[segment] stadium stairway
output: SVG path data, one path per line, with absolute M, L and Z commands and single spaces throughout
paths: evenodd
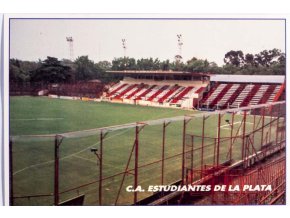
M 218 87 L 220 84 L 218 83 L 214 83 L 216 84 L 212 87 L 211 88 L 208 93 L 207 93 L 205 97 L 203 97 L 200 103 L 201 105 L 205 103 L 212 94 Z
M 121 93 L 114 97 L 116 99 L 120 99 L 128 92 L 137 86 L 139 85 L 136 84 L 132 84 L 134 85 L 131 85 L 127 88 L 121 92 Z
M 208 106 L 212 105 L 212 102 L 220 93 L 226 86 L 226 84 L 222 83 L 217 87 L 217 88 L 211 95 L 207 100 L 206 103 L 207 107 Z
M 242 91 L 245 89 L 246 85 L 247 84 L 240 84 L 238 88 L 234 91 L 230 97 L 224 104 L 219 107 L 224 108 L 225 108 L 229 105 L 233 104 L 233 103 Z
M 175 86 L 173 87 L 163 96 L 157 101 L 160 103 L 162 103 L 170 96 L 181 87 L 179 86 Z
M 252 99 L 256 94 L 260 88 L 261 86 L 261 84 L 255 84 L 244 100 L 242 102 L 240 105 L 240 107 L 243 107 L 248 105 Z
M 233 94 L 240 85 L 241 84 L 233 84 L 231 87 L 224 96 L 220 99 L 218 103 L 219 107 L 219 108 L 223 108 L 223 107 L 225 104 Z
M 108 97 L 110 97 L 123 88 L 127 85 L 129 84 L 123 84 L 119 86 L 111 92 L 109 92 Z
M 205 90 L 205 87 L 201 87 L 194 93 L 199 94 Z
M 143 92 L 138 96 L 137 97 L 135 100 L 139 100 L 143 97 L 144 97 L 154 89 L 157 85 L 154 85 L 150 87 Z
M 268 102 L 274 102 L 275 98 L 275 97 L 278 93 L 281 88 L 281 85 L 277 85 L 274 90 L 273 93 L 272 93 L 267 101 Z
M 195 87 L 190 86 L 186 88 L 182 91 L 175 97 L 173 99 L 171 102 L 172 103 L 176 103 L 181 99 L 193 89 Z
M 145 86 L 145 84 L 141 84 L 137 86 L 136 90 L 135 90 L 127 96 L 126 95 L 125 99 L 131 99 L 134 95 L 135 97 L 135 93 L 136 94 L 142 90 Z
M 152 100 L 164 91 L 170 87 L 167 85 L 166 85 L 162 87 L 156 92 L 148 98 L 148 101 L 154 101 Z
M 210 108 L 214 107 L 218 102 L 219 104 L 219 102 L 228 91 L 233 85 L 234 84 L 227 84 L 215 98 L 210 104 L 210 106 L 209 104 Z
M 276 87 L 276 85 L 272 84 L 270 85 L 269 85 L 266 91 L 263 96 L 258 103 L 258 104 L 262 104 L 266 103 L 274 91 Z
M 261 85 L 260 89 L 258 91 L 255 95 L 251 100 L 249 103 L 249 105 L 254 105 L 258 104 L 258 103 L 261 99 L 267 90 L 269 86 L 270 85 Z
M 236 108 L 240 107 L 242 102 L 244 101 L 247 96 L 251 91 L 252 90 L 254 85 L 250 84 L 248 86 L 247 84 L 241 93 L 239 93 L 239 94 L 235 100 L 232 104 L 231 106 L 235 108 Z

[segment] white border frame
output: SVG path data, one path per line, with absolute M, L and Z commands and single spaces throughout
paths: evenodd
M 290 14 L 222 14 L 137 14 L 133 13 L 127 14 L 63 14 L 41 14 L 36 13 L 32 14 L 4 14 L 4 24 L 3 45 L 4 53 L 3 57 L 4 63 L 3 82 L 4 86 L 3 90 L 4 92 L 2 95 L 4 104 L 3 107 L 3 123 L 4 133 L 3 137 L 4 143 L 3 147 L 4 149 L 4 191 L 5 189 L 4 198 L 4 205 L 9 205 L 9 171 L 7 166 L 9 166 L 9 148 L 8 150 L 9 144 L 9 88 L 9 19 L 12 18 L 199 18 L 201 19 L 206 18 L 219 19 L 223 18 L 227 19 L 232 18 L 236 19 L 241 18 L 241 19 L 260 18 L 281 18 L 286 19 L 286 38 L 290 36 L 289 31 L 290 27 L 289 22 Z M 289 181 L 289 177 L 290 173 L 288 173 L 286 183 L 286 200 L 289 205 L 289 196 L 290 192 L 287 183 Z M 287 51 L 289 51 L 289 45 L 286 40 L 286 62 L 288 67 L 289 65 L 289 59 L 287 56 Z M 289 85 L 289 80 L 286 79 L 286 86 L 287 92 Z M 286 126 L 286 135 L 290 134 L 290 130 Z M 287 104 L 287 115 L 289 108 L 289 103 L 285 103 Z M 287 149 L 286 152 L 287 158 L 289 153 L 289 149 Z M 286 78 L 287 77 L 289 66 L 286 70 Z M 289 169 L 289 161 L 287 162 L 287 166 Z M 289 147 L 289 143 L 287 139 L 287 144 Z

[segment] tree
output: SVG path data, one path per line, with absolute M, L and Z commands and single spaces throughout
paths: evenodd
M 136 66 L 137 70 L 160 70 L 161 66 L 160 64 L 160 60 L 157 58 L 156 59 L 150 58 L 144 58 L 137 60 L 137 62 Z
M 244 60 L 244 62 L 246 65 L 257 66 L 257 64 L 255 60 L 255 58 L 253 54 L 246 54 Z
M 235 66 L 239 67 L 243 66 L 244 62 L 244 55 L 242 51 L 241 50 L 235 51 L 232 50 L 230 51 L 225 54 L 224 63 L 227 64 L 231 64 Z
M 64 66 L 57 58 L 51 57 L 47 57 L 47 59 L 42 62 L 40 67 L 33 71 L 32 74 L 31 80 L 34 82 L 53 83 L 65 82 L 69 82 L 72 76 L 71 72 L 71 68 L 68 66 Z
M 170 62 L 168 59 L 165 61 L 160 62 L 160 69 L 166 71 L 170 70 Z
M 79 56 L 74 62 L 76 66 L 76 74 L 75 76 L 77 81 L 85 81 L 93 79 L 98 78 L 98 74 L 97 70 L 93 61 L 88 58 L 88 56 Z
M 105 71 L 111 70 L 112 66 L 110 62 L 106 61 L 101 61 L 99 62 L 95 64 L 95 68 L 97 72 L 97 79 L 101 80 L 101 81 L 106 83 L 108 82 L 115 81 L 115 77 Z
M 126 57 L 122 57 L 120 58 L 115 58 L 112 62 L 112 70 L 121 70 L 119 71 L 126 70 L 136 70 L 136 60 L 133 58 Z
M 16 59 L 10 59 L 9 65 L 9 73 L 10 81 L 16 83 L 25 83 L 30 82 L 31 76 L 31 72 L 35 70 L 39 67 L 39 63 L 35 62 L 27 61 L 23 61 Z
M 198 58 L 193 57 L 191 60 L 187 61 L 187 66 L 186 64 L 185 70 L 191 72 L 208 72 L 212 70 L 212 68 L 216 68 L 217 67 L 216 63 L 212 62 L 208 62 L 208 60 L 196 59 Z
M 97 63 L 96 62 L 96 66 L 101 69 L 107 71 L 107 70 L 111 70 L 112 66 L 111 62 L 107 61 L 101 61 Z
M 257 54 L 251 54 L 249 53 L 244 55 L 242 51 L 230 51 L 226 53 L 224 61 L 226 65 L 222 69 L 222 73 L 229 74 L 227 73 L 238 74 L 261 75 L 285 75 L 286 64 L 285 60 L 285 54 L 279 50 L 275 48 L 271 50 L 264 50 Z
M 273 50 L 264 50 L 258 54 L 255 55 L 255 59 L 256 63 L 262 66 L 264 66 L 268 67 L 278 62 L 280 57 L 283 56 L 283 55 L 280 50 L 276 49 L 271 49 Z
M 170 64 L 170 70 L 177 71 L 184 71 L 186 70 L 186 66 L 183 62 L 175 61 L 171 63 Z

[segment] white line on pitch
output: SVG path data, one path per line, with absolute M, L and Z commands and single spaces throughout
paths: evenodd
M 25 118 L 13 119 L 13 118 L 9 120 L 24 121 L 49 121 L 58 120 L 62 120 L 65 118 Z
M 97 161 L 95 160 L 90 159 L 82 157 L 83 156 L 73 155 L 71 156 L 78 158 L 91 162 L 95 164 L 97 164 Z
M 230 126 L 232 124 L 226 124 L 219 127 L 222 128 L 226 126 Z M 241 122 L 237 122 L 233 123 L 233 125 L 237 124 L 241 124 Z M 254 124 L 250 122 L 246 122 L 246 124 L 250 124 L 252 125 Z M 243 122 L 242 121 L 242 123 L 243 123 Z
M 49 164 L 54 162 L 54 159 L 50 160 L 45 162 L 39 163 L 25 167 L 24 168 L 17 171 L 12 174 L 15 175 L 28 169 L 35 167 L 44 165 Z M 71 154 L 70 154 L 59 159 L 60 160 L 66 159 L 76 155 L 82 152 L 99 144 L 101 142 L 96 142 L 98 143 L 95 143 L 75 153 Z M 111 138 L 113 138 L 120 135 L 124 134 L 130 130 L 131 129 L 125 129 L 125 131 L 123 131 L 117 134 L 113 135 L 110 136 L 104 139 L 103 141 L 105 141 Z

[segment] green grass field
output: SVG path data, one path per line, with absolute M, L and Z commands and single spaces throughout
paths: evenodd
M 196 113 L 197 112 L 177 109 L 168 109 L 119 104 L 76 101 L 56 99 L 49 99 L 45 97 L 10 97 L 10 135 L 19 137 L 13 137 L 13 162 L 14 196 L 39 195 L 53 194 L 54 152 L 54 137 L 41 136 L 37 137 L 19 136 L 20 135 L 35 135 L 56 134 L 122 124 L 139 121 L 144 121 Z M 64 138 L 60 146 L 60 202 L 85 193 L 85 205 L 98 205 L 98 187 L 99 169 L 96 156 L 91 152 L 89 148 L 99 148 L 99 134 L 82 135 L 78 134 L 74 137 Z M 130 155 L 134 141 L 135 129 L 122 129 L 108 133 L 104 139 L 103 150 L 103 178 L 108 178 L 103 181 L 102 192 L 103 196 L 102 200 L 104 205 L 111 205 L 115 203 L 123 176 L 120 172 L 124 171 Z M 139 138 L 139 166 L 150 163 L 154 163 L 145 167 L 140 167 L 138 177 L 139 184 L 146 188 L 149 185 L 159 185 L 161 180 L 161 162 L 155 162 L 161 159 L 162 151 L 162 124 L 147 126 L 141 131 Z M 183 121 L 169 123 L 166 129 L 165 146 L 165 157 L 164 184 L 169 184 L 181 179 L 181 161 Z M 126 173 L 123 186 L 120 190 L 120 194 L 117 204 L 133 204 L 133 194 L 126 192 L 125 188 L 129 185 L 133 185 L 134 178 L 131 173 Z M 43 197 L 21 198 L 15 198 L 15 205 L 53 205 L 53 196 Z M 187 134 L 201 135 L 202 129 L 202 118 L 194 118 L 187 124 Z M 206 121 L 205 135 L 209 137 L 216 137 L 217 131 L 217 116 L 210 116 Z M 212 164 L 213 158 L 213 139 L 206 139 L 205 144 L 209 146 L 205 149 L 205 164 Z M 225 119 L 231 119 L 231 114 L 225 114 L 222 120 L 221 137 L 228 137 L 230 132 Z M 229 146 L 229 140 L 221 141 L 220 161 L 226 160 Z M 241 142 L 239 138 L 235 143 L 234 157 L 239 159 Z M 200 161 L 199 150 L 194 156 L 193 164 L 197 167 Z M 234 129 L 236 133 L 242 116 L 236 115 Z M 247 122 L 247 131 L 251 132 L 253 120 L 250 116 Z M 138 200 L 151 195 L 150 192 L 138 193 Z M 129 163 L 129 169 L 134 169 L 134 155 Z M 195 138 L 195 146 L 198 147 L 201 143 L 201 138 Z M 74 188 L 90 182 L 93 184 L 74 189 Z M 191 149 L 189 140 L 186 147 L 186 152 Z M 255 139 L 258 145 L 260 135 L 256 134 Z
M 52 99 L 37 97 L 10 97 L 10 115 L 11 135 L 28 134 L 48 134 L 89 129 L 122 124 L 139 121 L 149 120 L 175 116 L 193 113 L 192 111 L 187 111 L 176 109 L 167 109 L 120 104 L 88 102 L 64 100 L 58 99 Z

